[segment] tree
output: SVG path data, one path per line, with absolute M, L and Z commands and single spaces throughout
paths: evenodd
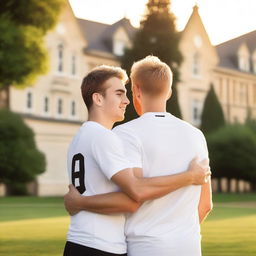
M 5 183 L 9 187 L 11 191 L 15 190 L 17 186 L 22 187 L 25 183 L 33 180 L 39 174 L 44 172 L 46 167 L 44 154 L 37 150 L 34 138 L 34 134 L 32 130 L 27 126 L 19 115 L 13 113 L 3 108 L 0 112 L 0 183 Z
M 256 138 L 252 130 L 247 127 L 243 125 L 235 124 L 237 125 L 229 125 L 221 128 L 216 131 L 211 133 L 206 136 L 211 164 L 212 173 L 213 177 L 220 178 L 225 177 L 229 180 L 233 178 L 237 179 L 241 179 L 252 182 L 253 185 L 256 181 Z
M 53 28 L 58 19 L 58 16 L 65 1 L 63 0 L 46 0 L 42 1 L 34 0 L 7 0 L 1 1 L 0 10 L 0 85 L 0 107 L 9 107 L 9 86 L 20 86 L 31 85 L 37 76 L 46 72 L 48 67 L 47 56 L 47 51 L 44 45 L 44 36 L 49 29 Z
M 214 89 L 213 85 L 211 83 L 210 89 L 205 99 L 204 104 L 202 115 L 202 117 L 201 130 L 205 133 L 209 133 L 214 131 L 225 125 L 225 121 L 223 111 Z
M 247 117 L 245 121 L 245 123 L 254 133 L 256 137 L 256 119 L 253 119 L 252 115 L 251 111 L 252 112 L 249 108 L 247 112 Z
M 178 104 L 177 87 L 177 83 L 179 80 L 179 73 L 178 68 L 182 61 L 182 55 L 178 48 L 179 40 L 179 36 L 176 30 L 174 14 L 170 12 L 170 0 L 149 0 L 147 4 L 147 10 L 145 15 L 140 24 L 140 28 L 136 33 L 133 39 L 132 49 L 126 49 L 121 61 L 122 67 L 128 71 L 131 69 L 132 64 L 136 61 L 145 57 L 148 55 L 155 55 L 170 66 L 174 74 L 173 89 L 173 94 L 167 105 L 167 111 L 181 118 L 181 112 Z M 133 119 L 137 116 L 131 104 L 127 107 L 126 117 L 126 121 Z M 131 101 L 131 90 L 128 90 L 128 96 Z

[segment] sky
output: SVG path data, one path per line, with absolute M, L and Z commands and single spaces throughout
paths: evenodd
M 215 45 L 239 36 L 254 30 L 256 30 L 256 0 L 175 0 L 171 0 L 171 11 L 176 15 L 176 23 L 178 31 L 183 30 L 192 12 L 193 6 L 197 3 L 199 7 L 199 13 L 201 17 L 212 44 Z M 138 27 L 144 12 L 147 0 L 69 0 L 76 17 L 104 23 L 111 24 L 125 17 L 129 19 L 134 26 Z

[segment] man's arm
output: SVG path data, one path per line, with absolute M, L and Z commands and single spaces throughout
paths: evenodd
M 65 206 L 68 212 L 72 215 L 81 210 L 91 211 L 104 214 L 122 212 L 133 212 L 137 210 L 141 202 L 150 199 L 154 199 L 185 186 L 194 184 L 197 185 L 205 184 L 205 176 L 209 174 L 206 168 L 201 161 L 199 164 L 195 158 L 190 165 L 188 171 L 178 174 L 166 176 L 150 178 L 142 178 L 142 168 L 134 168 L 132 172 L 131 169 L 126 169 L 113 176 L 114 182 L 116 182 L 126 194 L 121 192 L 116 192 L 92 196 L 81 196 L 72 185 L 70 187 L 70 191 L 65 195 L 64 200 Z
M 202 223 L 206 218 L 209 213 L 212 209 L 213 207 L 212 198 L 211 181 L 209 177 L 209 181 L 206 184 L 202 185 L 200 199 L 198 209 L 200 223 Z
M 135 176 L 133 171 L 130 169 L 126 169 L 119 172 L 114 175 L 111 180 L 119 186 L 123 192 L 124 192 L 135 201 L 140 203 L 149 200 L 158 198 L 185 186 L 192 185 L 200 185 L 205 184 L 205 178 L 209 176 L 210 172 L 208 165 L 206 167 L 205 162 L 209 161 L 207 159 L 197 164 L 197 159 L 193 159 L 190 164 L 188 171 L 182 173 L 171 175 L 155 177 L 145 178 L 141 177 L 141 178 Z
M 104 214 L 125 213 L 132 213 L 136 211 L 139 207 L 140 203 L 136 202 L 124 193 L 122 192 L 115 192 L 90 196 L 82 196 L 73 185 L 69 185 L 69 191 L 64 197 L 64 202 L 66 210 L 68 211 L 71 216 L 82 210 L 90 211 L 92 212 Z

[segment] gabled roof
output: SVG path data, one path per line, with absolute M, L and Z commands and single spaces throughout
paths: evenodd
M 131 25 L 129 20 L 125 18 L 124 18 L 111 25 L 96 22 L 82 19 L 78 19 L 78 22 L 83 33 L 88 42 L 88 45 L 87 50 L 96 50 L 105 52 L 112 53 L 113 45 L 113 36 L 115 32 L 119 27 L 123 27 L 127 33 L 128 37 L 131 39 L 135 33 L 136 29 Z
M 256 48 L 256 30 L 254 31 L 253 31 L 233 39 L 220 44 L 216 46 L 217 52 L 219 56 L 220 61 L 218 65 L 222 67 L 238 70 L 239 70 L 237 53 L 240 46 L 244 43 L 246 44 L 251 55 L 252 55 L 254 51 Z

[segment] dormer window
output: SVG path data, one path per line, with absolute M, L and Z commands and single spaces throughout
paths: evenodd
M 246 44 L 242 44 L 239 49 L 238 52 L 238 65 L 240 70 L 242 71 L 249 72 L 250 70 L 250 54 L 248 48 Z
M 124 53 L 125 46 L 125 42 L 121 40 L 115 40 L 114 45 L 114 49 L 113 47 L 114 54 L 118 56 L 122 56 Z
M 243 71 L 249 72 L 250 68 L 249 62 L 249 58 L 246 56 L 239 56 L 239 69 Z

